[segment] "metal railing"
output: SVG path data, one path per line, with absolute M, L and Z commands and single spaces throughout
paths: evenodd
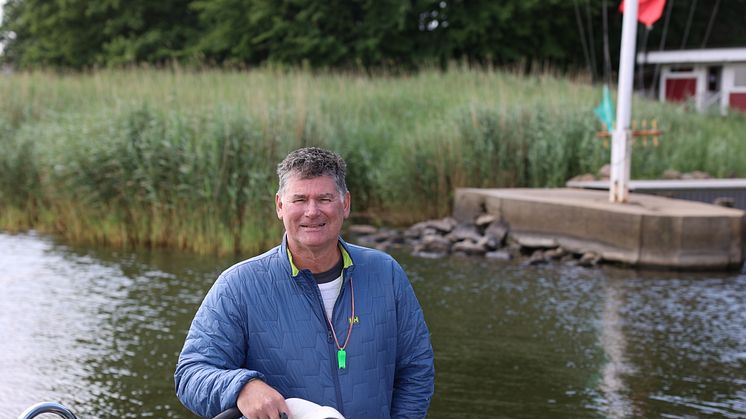
M 17 419 L 31 419 L 45 413 L 53 413 L 64 419 L 78 419 L 68 408 L 58 403 L 52 402 L 43 402 L 32 406 L 25 410 Z
M 53 413 L 64 419 L 78 419 L 72 411 L 61 404 L 54 402 L 41 402 L 30 407 L 23 412 L 17 419 L 32 419 L 40 415 L 47 413 Z M 232 408 L 223 412 L 213 419 L 237 419 L 243 417 L 238 408 Z M 282 413 L 280 418 L 287 418 L 286 414 Z

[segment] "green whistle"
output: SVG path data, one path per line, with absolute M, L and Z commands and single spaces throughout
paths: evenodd
M 342 369 L 346 368 L 346 351 L 343 349 L 339 349 L 338 352 L 338 364 L 340 369 Z

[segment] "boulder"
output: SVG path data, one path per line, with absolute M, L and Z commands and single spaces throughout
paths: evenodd
M 701 171 L 694 171 L 688 174 L 691 176 L 691 179 L 710 179 L 711 177 L 708 173 Z
M 548 261 L 543 250 L 535 250 L 531 255 L 529 259 L 526 263 L 529 265 L 538 265 L 547 263 Z
M 599 264 L 601 260 L 601 256 L 595 252 L 585 252 L 578 261 L 578 265 L 586 267 L 591 267 L 595 266 Z
M 420 222 L 410 226 L 404 233 L 405 238 L 418 239 L 423 236 L 423 232 L 426 227 L 426 222 Z
M 441 252 L 437 252 L 419 251 L 415 250 L 412 254 L 413 256 L 422 258 L 431 259 L 435 259 L 442 258 L 448 255 L 447 253 Z
M 585 173 L 585 174 L 578 175 L 568 180 L 568 182 L 579 182 L 592 181 L 596 180 L 595 176 L 594 175 L 589 173 Z
M 681 179 L 682 175 L 679 171 L 672 169 L 668 169 L 664 171 L 662 175 L 662 179 L 667 180 L 674 180 Z
M 415 251 L 419 251 L 439 253 L 443 253 L 448 254 L 451 249 L 451 241 L 439 235 L 428 235 L 423 237 L 421 241 L 415 247 Z
M 501 244 L 498 240 L 493 237 L 485 235 L 477 241 L 477 244 L 483 247 L 488 250 L 495 250 L 499 248 Z
M 494 216 L 490 214 L 483 214 L 479 216 L 478 216 L 475 221 L 475 225 L 480 228 L 484 228 L 497 220 L 498 219 Z
M 561 247 L 557 247 L 557 248 L 547 250 L 545 253 L 545 257 L 548 259 L 554 260 L 563 258 L 567 253 L 565 249 Z
M 369 236 L 374 242 L 379 243 L 386 241 L 392 241 L 396 240 L 399 241 L 399 233 L 394 230 L 385 229 L 387 230 L 381 230 L 376 233 Z
M 434 220 L 424 221 L 426 228 L 431 228 L 437 230 L 437 231 L 445 234 L 451 232 L 457 224 L 456 220 L 450 217 L 448 217 L 438 220 Z
M 488 226 L 485 231 L 485 237 L 489 237 L 495 240 L 498 246 L 502 245 L 509 231 L 509 226 L 507 223 L 500 221 L 495 221 Z
M 453 253 L 457 252 L 464 253 L 468 255 L 484 255 L 488 250 L 483 246 L 474 242 L 467 240 L 461 241 L 454 244 L 451 249 Z
M 555 238 L 549 237 L 526 234 L 515 233 L 511 233 L 511 237 L 522 247 L 531 249 L 542 248 L 546 249 L 549 248 L 555 248 L 559 246 Z
M 473 225 L 463 224 L 457 226 L 448 234 L 445 237 L 452 242 L 458 242 L 466 240 L 470 240 L 476 242 L 480 240 L 482 236 L 478 231 L 477 227 Z
M 512 260 L 513 257 L 512 254 L 506 251 L 502 250 L 497 250 L 499 251 L 495 251 L 487 252 L 485 255 L 486 258 L 497 260 L 503 260 L 505 261 Z

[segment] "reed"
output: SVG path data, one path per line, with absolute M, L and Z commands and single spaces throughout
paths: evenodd
M 370 77 L 349 73 L 315 74 L 304 70 L 269 68 L 246 71 L 135 68 L 75 74 L 36 72 L 0 76 L 0 228 L 13 230 L 29 228 L 58 233 L 75 240 L 129 246 L 171 246 L 205 253 L 256 252 L 277 243 L 283 227 L 274 214 L 275 166 L 287 152 L 301 146 L 316 145 L 335 149 L 348 160 L 348 184 L 353 194 L 353 211 L 379 223 L 403 224 L 448 214 L 455 187 L 561 186 L 571 176 L 596 170 L 609 160 L 609 151 L 594 133 L 600 128 L 592 112 L 601 92 L 584 81 L 557 77 L 549 73 L 524 76 L 508 71 L 480 70 L 455 66 L 447 71 L 425 71 L 412 75 Z M 654 178 L 667 169 L 706 171 L 717 176 L 746 176 L 746 119 L 742 114 L 725 117 L 698 115 L 682 108 L 636 99 L 635 119 L 656 119 L 664 133 L 658 146 L 638 144 L 633 151 L 633 178 Z

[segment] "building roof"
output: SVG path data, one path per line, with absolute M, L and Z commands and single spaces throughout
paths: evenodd
M 742 62 L 746 63 L 746 48 L 717 48 L 715 49 L 697 49 L 683 50 L 651 51 L 637 54 L 637 62 L 641 64 L 683 64 L 706 63 L 721 63 Z

